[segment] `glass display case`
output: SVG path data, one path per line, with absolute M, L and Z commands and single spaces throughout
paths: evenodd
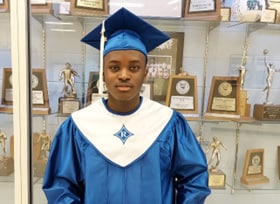
M 171 65 L 170 73 L 168 77 L 150 77 L 154 85 L 150 97 L 161 103 L 165 103 L 165 98 L 156 99 L 157 93 L 166 94 L 168 83 L 169 76 L 184 72 L 192 76 L 196 76 L 197 84 L 197 113 L 184 113 L 199 141 L 209 162 L 213 156 L 209 150 L 213 138 L 218 138 L 222 144 L 219 168 L 223 173 L 224 177 L 218 179 L 218 186 L 213 187 L 212 193 L 206 203 L 218 203 L 225 198 L 231 203 L 236 203 L 242 199 L 247 202 L 262 203 L 268 200 L 274 201 L 279 199 L 280 184 L 278 164 L 280 159 L 277 153 L 277 149 L 280 145 L 279 134 L 279 118 L 270 119 L 266 118 L 258 119 L 254 117 L 254 104 L 264 104 L 268 100 L 268 105 L 280 105 L 280 87 L 279 82 L 280 74 L 276 71 L 280 69 L 279 46 L 280 25 L 276 24 L 256 22 L 236 22 L 198 21 L 176 18 L 144 17 L 149 22 L 160 29 L 173 34 L 173 46 L 168 58 L 164 58 L 163 54 L 157 50 L 150 54 L 151 58 Z M 46 199 L 41 188 L 45 167 L 52 141 L 58 127 L 73 111 L 83 108 L 91 103 L 91 95 L 94 91 L 94 83 L 98 74 L 99 66 L 99 51 L 80 43 L 81 38 L 104 19 L 105 15 L 86 16 L 69 13 L 50 9 L 38 12 L 32 7 L 32 14 L 24 28 L 29 30 L 29 51 L 24 50 L 29 65 L 23 68 L 12 68 L 16 80 L 20 73 L 25 73 L 15 85 L 16 94 L 26 81 L 27 96 L 16 96 L 20 102 L 13 104 L 13 114 L 10 110 L 0 112 L 1 124 L 0 129 L 5 131 L 8 137 L 6 141 L 7 153 L 14 148 L 26 149 L 28 153 L 14 158 L 26 160 L 26 165 L 15 165 L 17 176 L 28 175 L 23 185 L 28 187 L 24 189 L 16 186 L 16 192 L 30 195 L 19 199 L 33 200 L 34 203 L 47 203 Z M 234 89 L 238 94 L 235 99 L 239 108 L 237 114 L 232 114 L 230 109 L 224 107 L 222 112 L 208 110 L 209 105 L 217 107 L 217 101 L 210 101 L 218 91 L 213 82 L 213 77 L 237 77 L 239 86 Z M 11 41 L 16 36 L 10 33 L 10 23 L 15 21 L 14 16 L 11 20 L 8 13 L 0 13 L 0 30 L 1 82 L 10 80 L 2 73 L 9 72 L 5 68 L 12 67 L 11 60 Z M 4 196 L 5 203 L 13 203 L 14 189 L 14 178 L 13 173 L 0 177 L 0 189 L 5 189 Z M 269 178 L 268 182 L 253 184 L 244 184 L 241 179 L 245 172 L 253 175 L 254 180 L 260 173 Z M 248 162 L 253 159 L 246 154 L 248 150 L 260 150 L 261 156 L 261 170 L 257 168 L 252 169 Z M 266 90 L 268 72 L 268 65 L 275 70 L 268 95 Z M 64 72 L 71 69 L 70 93 L 66 91 L 65 86 L 69 86 Z M 20 135 L 14 147 L 8 143 L 16 133 Z M 16 113 L 19 118 L 26 117 L 26 123 L 19 119 L 15 122 L 13 117 Z M 224 96 L 223 102 L 231 101 L 232 106 L 233 98 Z M 183 39 L 176 37 L 178 33 L 183 33 Z M 30 116 L 24 116 L 24 110 L 28 110 Z M 2 99 L 9 96 L 2 93 Z M 19 126 L 24 133 L 18 133 Z M 17 7 L 24 6 L 16 2 Z M 25 190 L 30 188 L 31 194 Z M 170 59 L 176 64 L 170 63 Z

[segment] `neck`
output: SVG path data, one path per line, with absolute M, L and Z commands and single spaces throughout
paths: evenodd
M 128 113 L 134 112 L 139 107 L 141 102 L 142 102 L 142 98 L 141 97 L 137 97 L 132 100 L 126 101 L 115 100 L 109 97 L 106 104 L 107 104 L 107 107 L 110 111 L 123 114 Z

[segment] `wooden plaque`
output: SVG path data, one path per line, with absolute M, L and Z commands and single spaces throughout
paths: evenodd
M 53 12 L 53 7 L 52 3 L 48 3 L 50 2 L 46 0 L 31 0 L 31 10 L 32 14 L 52 14 Z
M 220 77 L 214 76 L 212 79 L 211 89 L 210 90 L 208 102 L 207 113 L 212 113 L 228 115 L 239 115 L 239 102 L 240 96 L 239 98 L 240 92 L 239 77 Z
M 9 10 L 9 0 L 0 0 L 0 12 L 8 12 Z
M 259 184 L 268 183 L 269 181 L 269 179 L 265 176 L 264 175 L 264 149 L 249 149 L 251 150 L 247 150 L 244 164 L 242 177 L 240 178 L 240 182 L 246 185 L 255 185 Z
M 185 76 L 174 75 L 169 78 L 169 80 L 167 93 L 166 100 L 166 105 L 170 107 L 183 113 L 186 113 L 193 114 L 198 112 L 197 89 L 197 81 L 196 76 L 185 75 Z
M 49 102 L 47 85 L 45 69 L 41 69 L 39 68 L 37 69 L 32 69 L 31 83 L 32 89 L 32 95 L 33 113 L 36 114 L 49 114 L 50 110 Z M 1 111 L 6 112 L 12 112 L 13 96 L 13 89 L 12 72 L 12 68 L 4 68 L 3 70 L 2 99 L 1 101 L 3 105 L 8 105 L 5 111 L 5 107 L 1 107 Z
M 104 16 L 108 15 L 108 0 L 71 0 L 71 15 L 88 16 L 97 16 L 104 15 Z
M 221 19 L 220 12 L 220 0 L 186 0 L 185 11 L 184 17 L 188 19 L 199 20 L 205 20 L 216 21 Z

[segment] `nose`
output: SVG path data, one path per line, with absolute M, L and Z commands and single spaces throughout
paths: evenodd
M 120 71 L 119 75 L 119 79 L 121 80 L 125 80 L 130 79 L 130 77 L 129 70 L 125 68 L 122 68 Z

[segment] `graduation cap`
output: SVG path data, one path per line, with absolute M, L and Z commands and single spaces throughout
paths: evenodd
M 104 56 L 111 51 L 116 50 L 136 50 L 142 52 L 147 58 L 147 53 L 169 39 L 169 36 L 129 11 L 125 8 L 121 8 L 112 15 L 105 20 L 80 40 L 83 42 L 95 48 L 100 50 L 102 56 Z M 103 32 L 104 33 L 105 39 L 104 52 L 103 50 L 101 40 Z

